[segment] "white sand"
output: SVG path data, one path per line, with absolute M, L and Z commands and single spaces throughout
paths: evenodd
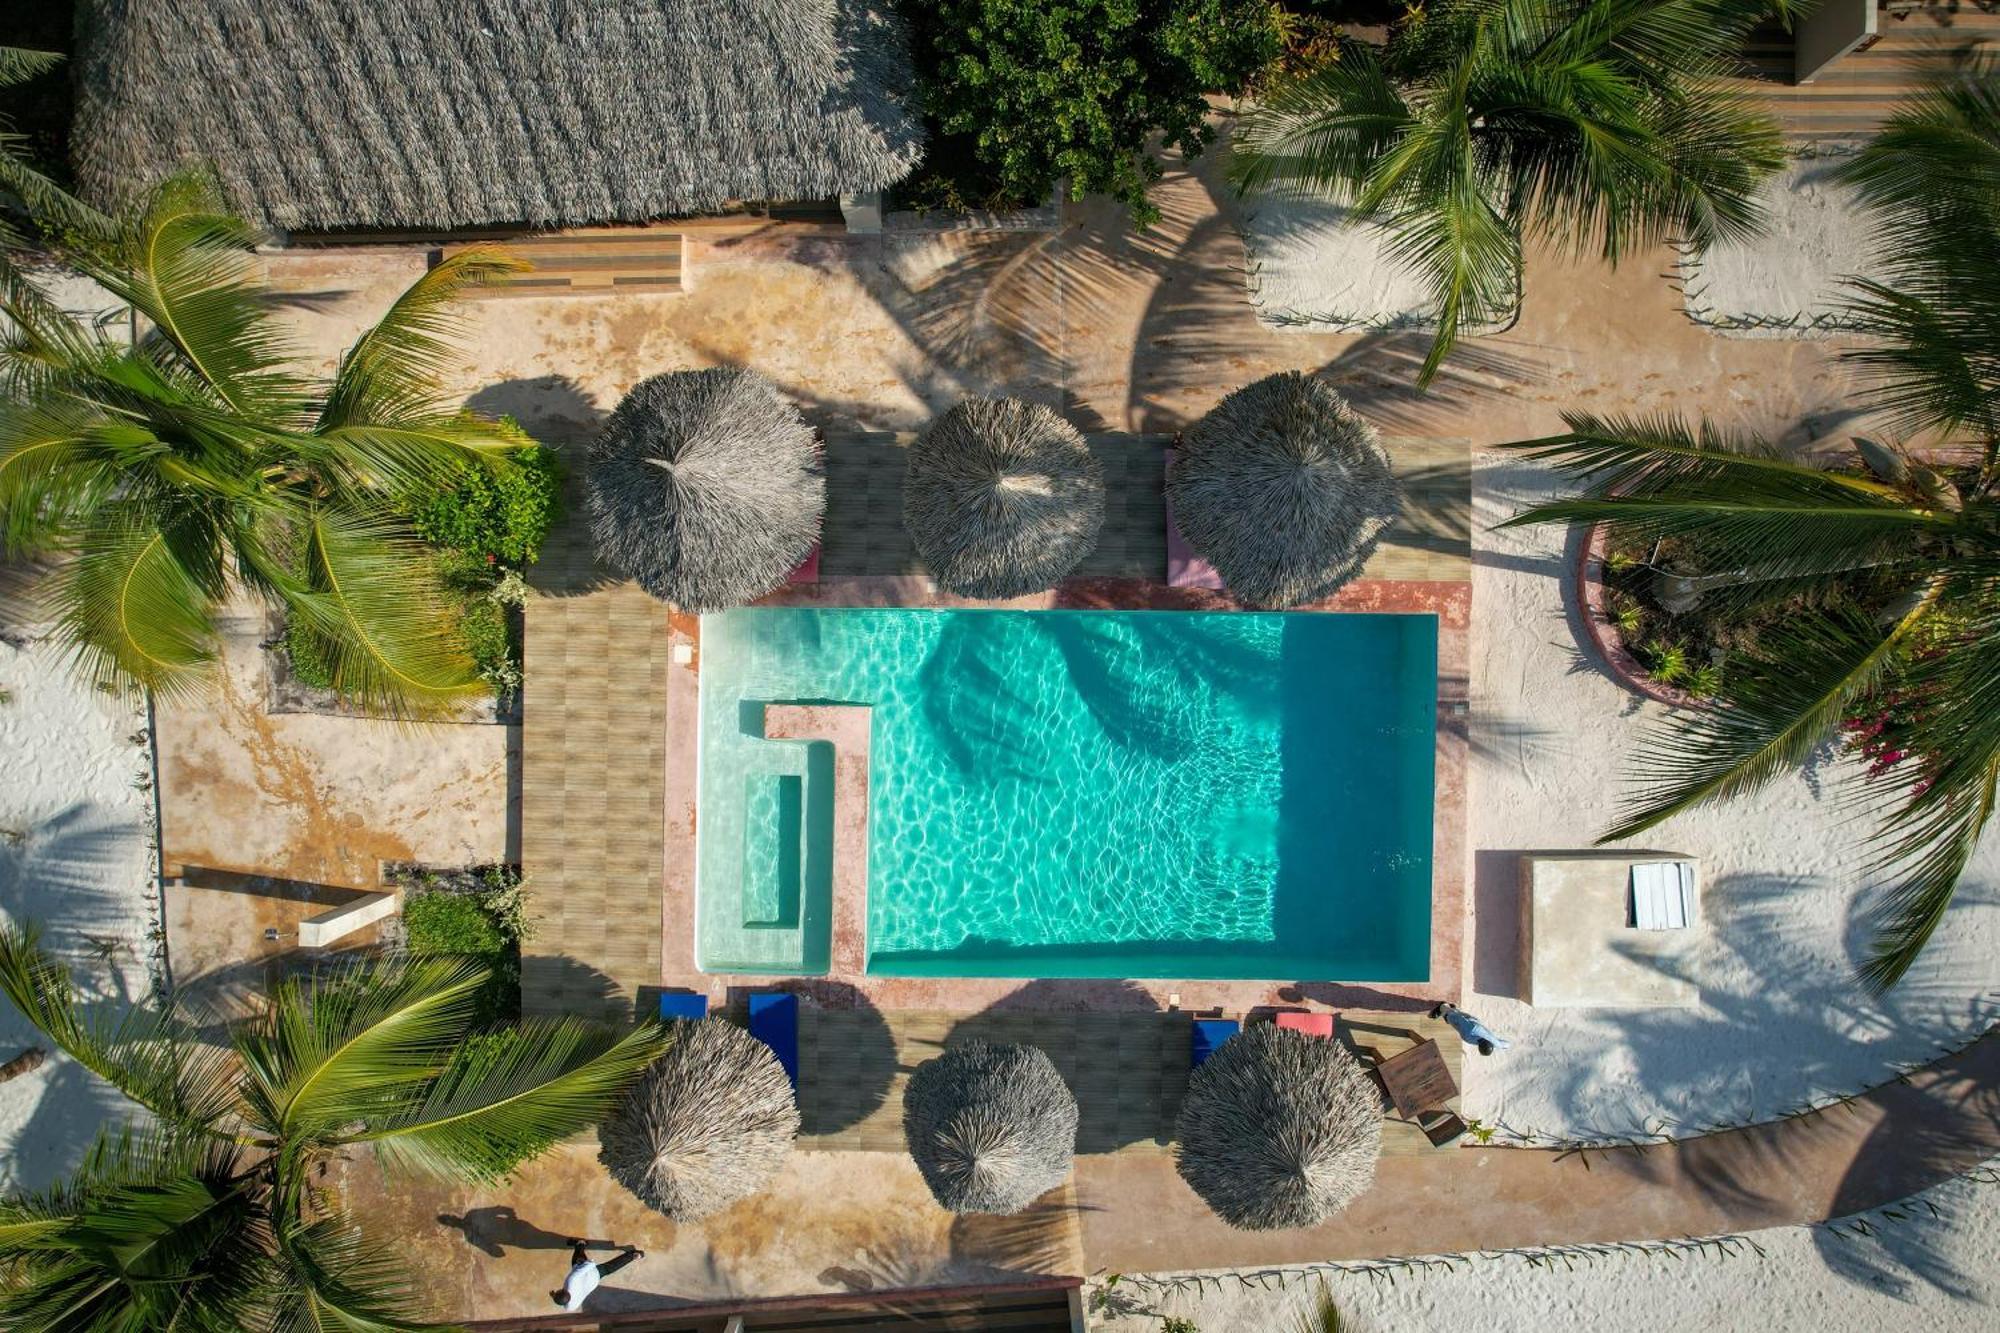
M 1761 188 L 1761 200 L 1767 212 L 1767 224 L 1756 237 L 1724 242 L 1683 257 L 1680 264 L 1686 308 L 1691 318 L 1732 336 L 1794 338 L 1836 330 L 1848 322 L 1840 312 L 1844 278 L 1877 273 L 1881 259 L 1855 189 L 1827 179 L 1839 154 L 1800 157 Z
M 1924 958 L 1900 986 L 1881 999 L 1870 998 L 1850 979 L 1868 937 L 1862 832 L 1837 806 L 1839 762 L 1830 758 L 1817 775 L 1787 775 L 1754 796 L 1684 815 L 1653 831 L 1641 844 L 1700 857 L 1705 931 L 1687 965 L 1702 1002 L 1693 1010 L 1534 1009 L 1514 1000 L 1516 859 L 1520 850 L 1584 848 L 1614 817 L 1631 757 L 1666 708 L 1640 701 L 1579 658 L 1578 641 L 1563 601 L 1570 548 L 1561 529 L 1493 529 L 1520 505 L 1551 492 L 1553 473 L 1509 458 L 1485 454 L 1475 466 L 1472 679 L 1473 718 L 1468 807 L 1475 917 L 1468 1007 L 1515 1043 L 1491 1059 L 1468 1057 L 1466 1111 L 1517 1133 L 1583 1138 L 1619 1138 L 1769 1118 L 1827 1094 L 1851 1093 L 1980 1034 L 2000 1012 L 2000 834 L 1989 834 Z
M 1423 328 L 1434 326 L 1435 310 L 1419 275 L 1392 255 L 1392 234 L 1372 221 L 1355 221 L 1346 208 L 1330 201 L 1284 192 L 1270 192 L 1249 197 L 1242 205 L 1238 221 L 1246 251 L 1248 297 L 1260 321 L 1269 328 L 1310 332 Z M 1499 326 L 1467 327 L 1466 333 L 1495 331 Z
M 1147 1309 L 1191 1319 L 1203 1333 L 1288 1333 L 1320 1280 L 1332 1294 L 1349 1333 L 1417 1333 L 1422 1330 L 1480 1333 L 1700 1329 L 1886 1333 L 1893 1330 L 1967 1330 L 2000 1328 L 2000 1178 L 1990 1161 L 1984 1169 L 1862 1218 L 1872 1235 L 1846 1223 L 1755 1231 L 1729 1255 L 1713 1251 L 1668 1254 L 1624 1251 L 1563 1261 L 1544 1252 L 1461 1257 L 1452 1266 L 1371 1274 L 1355 1269 L 1270 1271 L 1261 1288 L 1224 1273 L 1195 1291 L 1167 1293 L 1145 1282 L 1122 1281 L 1112 1292 Z M 1134 1313 L 1095 1324 L 1108 1333 L 1158 1329 L 1157 1317 Z
M 72 965 L 87 997 L 120 1007 L 150 995 L 151 930 L 157 920 L 149 826 L 152 796 L 134 783 L 150 770 L 143 705 L 136 700 L 106 695 L 70 679 L 60 650 L 37 642 L 24 649 L 0 642 L 0 687 L 9 694 L 0 715 L 0 913 L 10 920 L 33 919 L 43 926 L 45 942 Z M 109 1115 L 122 1115 L 126 1103 L 97 1078 L 53 1051 L 39 1070 L 0 1085 L 0 1185 L 38 1186 L 66 1173 Z M 0 1061 L 43 1041 L 0 999 Z

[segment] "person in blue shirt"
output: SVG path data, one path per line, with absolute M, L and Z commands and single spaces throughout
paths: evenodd
M 1490 1056 L 1497 1050 L 1507 1049 L 1511 1044 L 1508 1039 L 1500 1036 L 1475 1017 L 1448 1002 L 1440 1002 L 1429 1014 L 1434 1019 L 1443 1019 L 1455 1029 L 1466 1044 L 1474 1047 L 1482 1056 Z

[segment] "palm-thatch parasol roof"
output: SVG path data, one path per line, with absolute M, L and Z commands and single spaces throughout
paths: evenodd
M 939 1204 L 956 1213 L 1015 1214 L 1069 1176 L 1078 1128 L 1077 1102 L 1046 1054 L 1032 1047 L 974 1042 L 952 1048 L 917 1067 L 904 1093 L 904 1130 L 910 1152 Z
M 679 1025 L 677 1041 L 648 1070 L 599 1126 L 601 1165 L 640 1200 L 677 1221 L 699 1220 L 759 1190 L 785 1164 L 801 1122 L 788 1077 L 769 1047 L 724 1019 L 711 1018 Z
M 1376 431 L 1326 384 L 1293 371 L 1259 380 L 1229 395 L 1183 436 L 1165 488 L 1180 534 L 1213 566 L 1233 594 L 1252 606 L 1282 608 L 1328 597 L 1357 574 L 1401 509 L 1400 490 Z
M 740 605 L 778 586 L 808 554 L 817 538 L 824 509 L 824 472 L 813 430 L 768 381 L 744 369 L 721 368 L 659 375 L 640 383 L 621 402 L 590 451 L 586 496 L 599 557 L 632 576 L 645 590 L 685 611 L 704 612 Z
M 458 228 L 479 224 L 559 225 L 648 219 L 717 209 L 731 199 L 810 200 L 881 189 L 905 176 L 923 153 L 907 36 L 891 5 L 877 0 L 545 0 L 501 5 L 482 0 L 203 0 L 92 5 L 79 31 L 75 152 L 79 188 L 96 203 L 114 205 L 187 162 L 211 163 L 233 210 L 276 229 Z
M 942 589 L 967 597 L 1008 598 L 1051 588 L 1074 569 L 1094 547 L 1105 513 L 1103 469 L 1077 430 L 1048 407 L 1011 398 L 971 398 L 941 415 L 909 449 L 904 498 L 905 521 L 917 550 Z
M 1334 1214 L 1373 1185 L 1380 1146 L 1382 1103 L 1357 1060 L 1339 1042 L 1261 1023 L 1232 1038 L 1191 1074 L 1176 1127 L 1176 1154 L 1179 1173 L 1224 1221 L 1240 1229 L 1259 1230 L 1314 1226 Z

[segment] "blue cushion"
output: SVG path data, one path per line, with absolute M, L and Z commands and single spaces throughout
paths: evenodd
M 696 1021 L 706 1017 L 708 1006 L 708 996 L 700 993 L 662 993 L 659 998 L 659 1016 L 664 1020 L 681 1020 Z
M 1196 1019 L 1191 1026 L 1191 1067 L 1199 1067 L 1223 1044 L 1238 1033 L 1241 1024 L 1235 1019 Z
M 798 996 L 785 992 L 752 993 L 748 998 L 748 1029 L 751 1035 L 762 1041 L 774 1051 L 795 1090 L 798 1082 Z

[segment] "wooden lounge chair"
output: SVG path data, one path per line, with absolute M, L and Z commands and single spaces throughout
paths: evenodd
M 748 1032 L 773 1050 L 796 1092 L 798 1084 L 798 1040 L 799 1004 L 797 995 L 787 992 L 752 993 L 748 999 Z
M 708 998 L 704 993 L 662 993 L 659 998 L 659 1015 L 662 1020 L 699 1021 L 707 1016 Z
M 1233 1019 L 1195 1019 L 1191 1026 L 1191 1068 L 1198 1068 L 1224 1043 L 1240 1031 L 1240 1023 Z
M 1331 1039 L 1334 1034 L 1336 1014 L 1298 1010 L 1287 1010 L 1274 1013 L 1273 1020 L 1278 1027 L 1302 1032 L 1312 1036 Z

